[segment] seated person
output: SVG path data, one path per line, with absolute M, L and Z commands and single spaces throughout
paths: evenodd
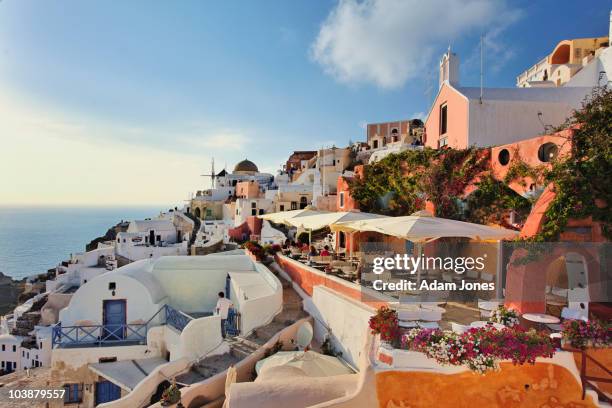
M 320 256 L 330 256 L 329 248 L 326 244 L 320 254 Z
M 315 247 L 311 245 L 310 247 L 309 256 L 317 256 L 318 254 L 318 253 Z

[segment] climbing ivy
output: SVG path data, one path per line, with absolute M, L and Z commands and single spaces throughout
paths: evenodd
M 380 161 L 366 167 L 363 178 L 357 178 L 349 184 L 351 194 L 359 203 L 361 208 L 365 211 L 390 215 L 408 215 L 424 208 L 426 200 L 431 201 L 436 209 L 436 216 L 453 219 L 484 223 L 501 222 L 501 217 L 506 210 L 515 209 L 524 215 L 528 213 L 530 204 L 528 200 L 522 197 L 500 182 L 494 180 L 488 170 L 490 149 L 473 147 L 468 149 L 436 150 L 427 148 L 423 150 L 411 150 L 389 155 Z M 464 197 L 466 189 L 472 183 L 477 189 L 466 201 Z
M 558 239 L 560 234 L 567 225 L 569 219 L 583 219 L 591 216 L 594 221 L 601 222 L 604 236 L 608 239 L 612 239 L 612 213 L 609 207 L 612 200 L 612 89 L 605 87 L 595 89 L 584 101 L 581 109 L 576 111 L 558 130 L 571 129 L 571 154 L 554 160 L 551 169 L 545 176 L 545 180 L 550 183 L 556 195 L 545 212 L 545 220 L 540 233 L 533 238 L 534 241 L 553 241 Z

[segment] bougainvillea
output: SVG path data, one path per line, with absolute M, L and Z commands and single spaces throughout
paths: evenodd
M 535 363 L 537 357 L 552 357 L 554 353 L 554 347 L 550 339 L 546 334 L 533 331 L 526 331 L 518 327 L 506 328 L 500 330 L 490 327 L 483 328 L 471 328 L 467 332 L 460 334 L 450 331 L 443 331 L 439 329 L 412 329 L 402 337 L 402 348 L 423 353 L 443 365 L 460 365 L 465 366 L 476 372 L 481 373 L 498 369 L 501 360 L 510 360 L 515 364 Z
M 493 179 L 488 169 L 490 149 L 472 147 L 468 149 L 456 149 L 436 150 L 428 148 L 421 150 L 410 150 L 395 154 L 391 154 L 379 161 L 365 167 L 363 177 L 355 178 L 349 185 L 352 197 L 360 204 L 360 208 L 365 211 L 390 215 L 408 215 L 424 208 L 426 200 L 431 202 L 435 205 L 436 216 L 453 219 L 483 223 L 496 222 L 500 223 L 507 210 L 513 209 L 522 215 L 526 215 L 530 208 L 530 202 L 500 182 Z M 466 200 L 464 196 L 468 185 L 474 185 L 478 188 Z

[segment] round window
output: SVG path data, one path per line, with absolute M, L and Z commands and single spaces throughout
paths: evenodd
M 556 158 L 558 152 L 558 148 L 556 144 L 549 142 L 541 145 L 538 150 L 538 157 L 541 162 L 550 162 Z
M 498 156 L 498 160 L 499 162 L 502 166 L 506 166 L 509 163 L 510 159 L 510 154 L 508 150 L 507 149 L 503 149 L 499 152 Z

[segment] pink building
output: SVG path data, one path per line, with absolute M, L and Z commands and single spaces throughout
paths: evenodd
M 590 93 L 592 87 L 524 88 L 484 88 L 459 86 L 458 69 L 458 57 L 449 51 L 443 58 L 440 64 L 440 80 L 438 93 L 425 121 L 425 145 L 434 148 L 448 147 L 462 149 L 472 146 L 492 146 L 518 142 L 542 133 L 548 133 L 552 128 L 561 124 L 571 115 L 573 110 L 580 107 L 584 97 Z

